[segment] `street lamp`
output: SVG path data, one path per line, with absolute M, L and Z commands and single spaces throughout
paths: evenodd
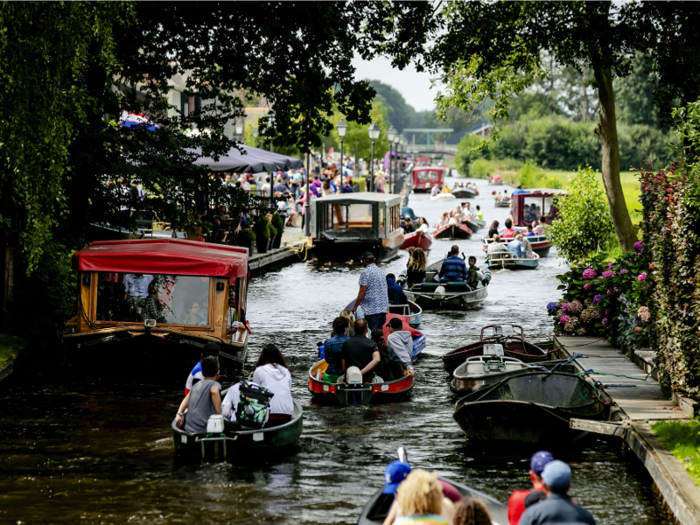
M 268 113 L 268 129 L 270 128 L 274 128 L 275 122 L 275 114 L 274 110 L 270 110 Z M 269 150 L 270 152 L 274 152 L 274 149 L 272 141 L 270 141 L 270 145 Z
M 394 192 L 395 180 L 399 174 L 399 157 L 398 153 L 400 141 L 400 136 L 398 132 L 394 138 L 394 158 L 395 156 L 394 165 L 394 186 L 391 187 L 392 193 Z
M 389 192 L 391 193 L 392 185 L 391 187 L 392 173 L 392 167 L 393 153 L 392 149 L 394 140 L 397 135 L 397 131 L 392 124 L 387 132 L 388 139 L 390 148 L 389 153 L 390 153 L 389 158 Z
M 368 129 L 369 137 L 372 141 L 371 157 L 370 170 L 370 191 L 373 192 L 374 190 L 374 176 L 373 178 L 374 170 L 374 164 L 373 166 L 374 158 L 375 141 L 379 138 L 380 133 L 380 129 L 376 123 L 372 123 Z
M 347 124 L 343 118 L 341 118 L 336 127 L 337 131 L 340 141 L 340 182 L 341 188 L 343 183 L 343 146 L 344 138 L 346 134 L 348 128 Z
M 234 127 L 236 135 L 240 137 L 243 135 L 244 129 L 244 125 L 242 120 L 237 120 Z

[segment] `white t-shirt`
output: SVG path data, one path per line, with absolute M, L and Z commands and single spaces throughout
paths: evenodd
M 222 413 L 225 418 L 230 421 L 236 421 L 236 410 L 239 402 L 240 394 L 240 383 L 237 383 L 228 389 L 227 393 L 222 403 Z
M 270 414 L 285 414 L 292 415 L 294 410 L 293 401 L 291 393 L 291 375 L 288 369 L 282 366 L 276 366 L 271 364 L 267 364 L 256 369 L 253 376 L 253 382 L 265 388 L 274 394 L 270 403 Z

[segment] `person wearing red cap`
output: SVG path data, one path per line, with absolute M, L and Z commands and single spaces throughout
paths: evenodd
M 552 453 L 545 451 L 539 451 L 531 457 L 529 474 L 534 488 L 527 490 L 517 490 L 513 492 L 509 498 L 507 512 L 509 525 L 518 525 L 522 516 L 526 509 L 525 501 L 531 494 L 538 493 L 540 497 L 544 495 L 544 484 L 541 475 L 547 463 L 553 460 Z

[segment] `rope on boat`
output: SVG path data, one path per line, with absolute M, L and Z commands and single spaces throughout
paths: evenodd
M 634 377 L 623 374 L 610 373 L 602 372 L 596 372 L 595 370 L 591 369 L 585 371 L 577 374 L 582 376 L 587 375 L 592 373 L 593 374 L 607 376 L 623 377 L 632 380 L 641 381 L 646 382 L 655 368 L 657 368 L 655 364 L 643 380 L 637 377 Z M 620 385 L 614 385 L 617 386 L 622 386 Z

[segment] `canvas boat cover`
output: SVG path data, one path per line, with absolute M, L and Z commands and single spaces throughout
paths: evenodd
M 89 272 L 105 272 L 182 275 L 237 278 L 246 276 L 248 272 L 248 250 L 245 248 L 177 239 L 147 239 L 135 240 L 96 241 L 91 243 L 85 248 L 73 254 L 72 265 L 74 270 Z

